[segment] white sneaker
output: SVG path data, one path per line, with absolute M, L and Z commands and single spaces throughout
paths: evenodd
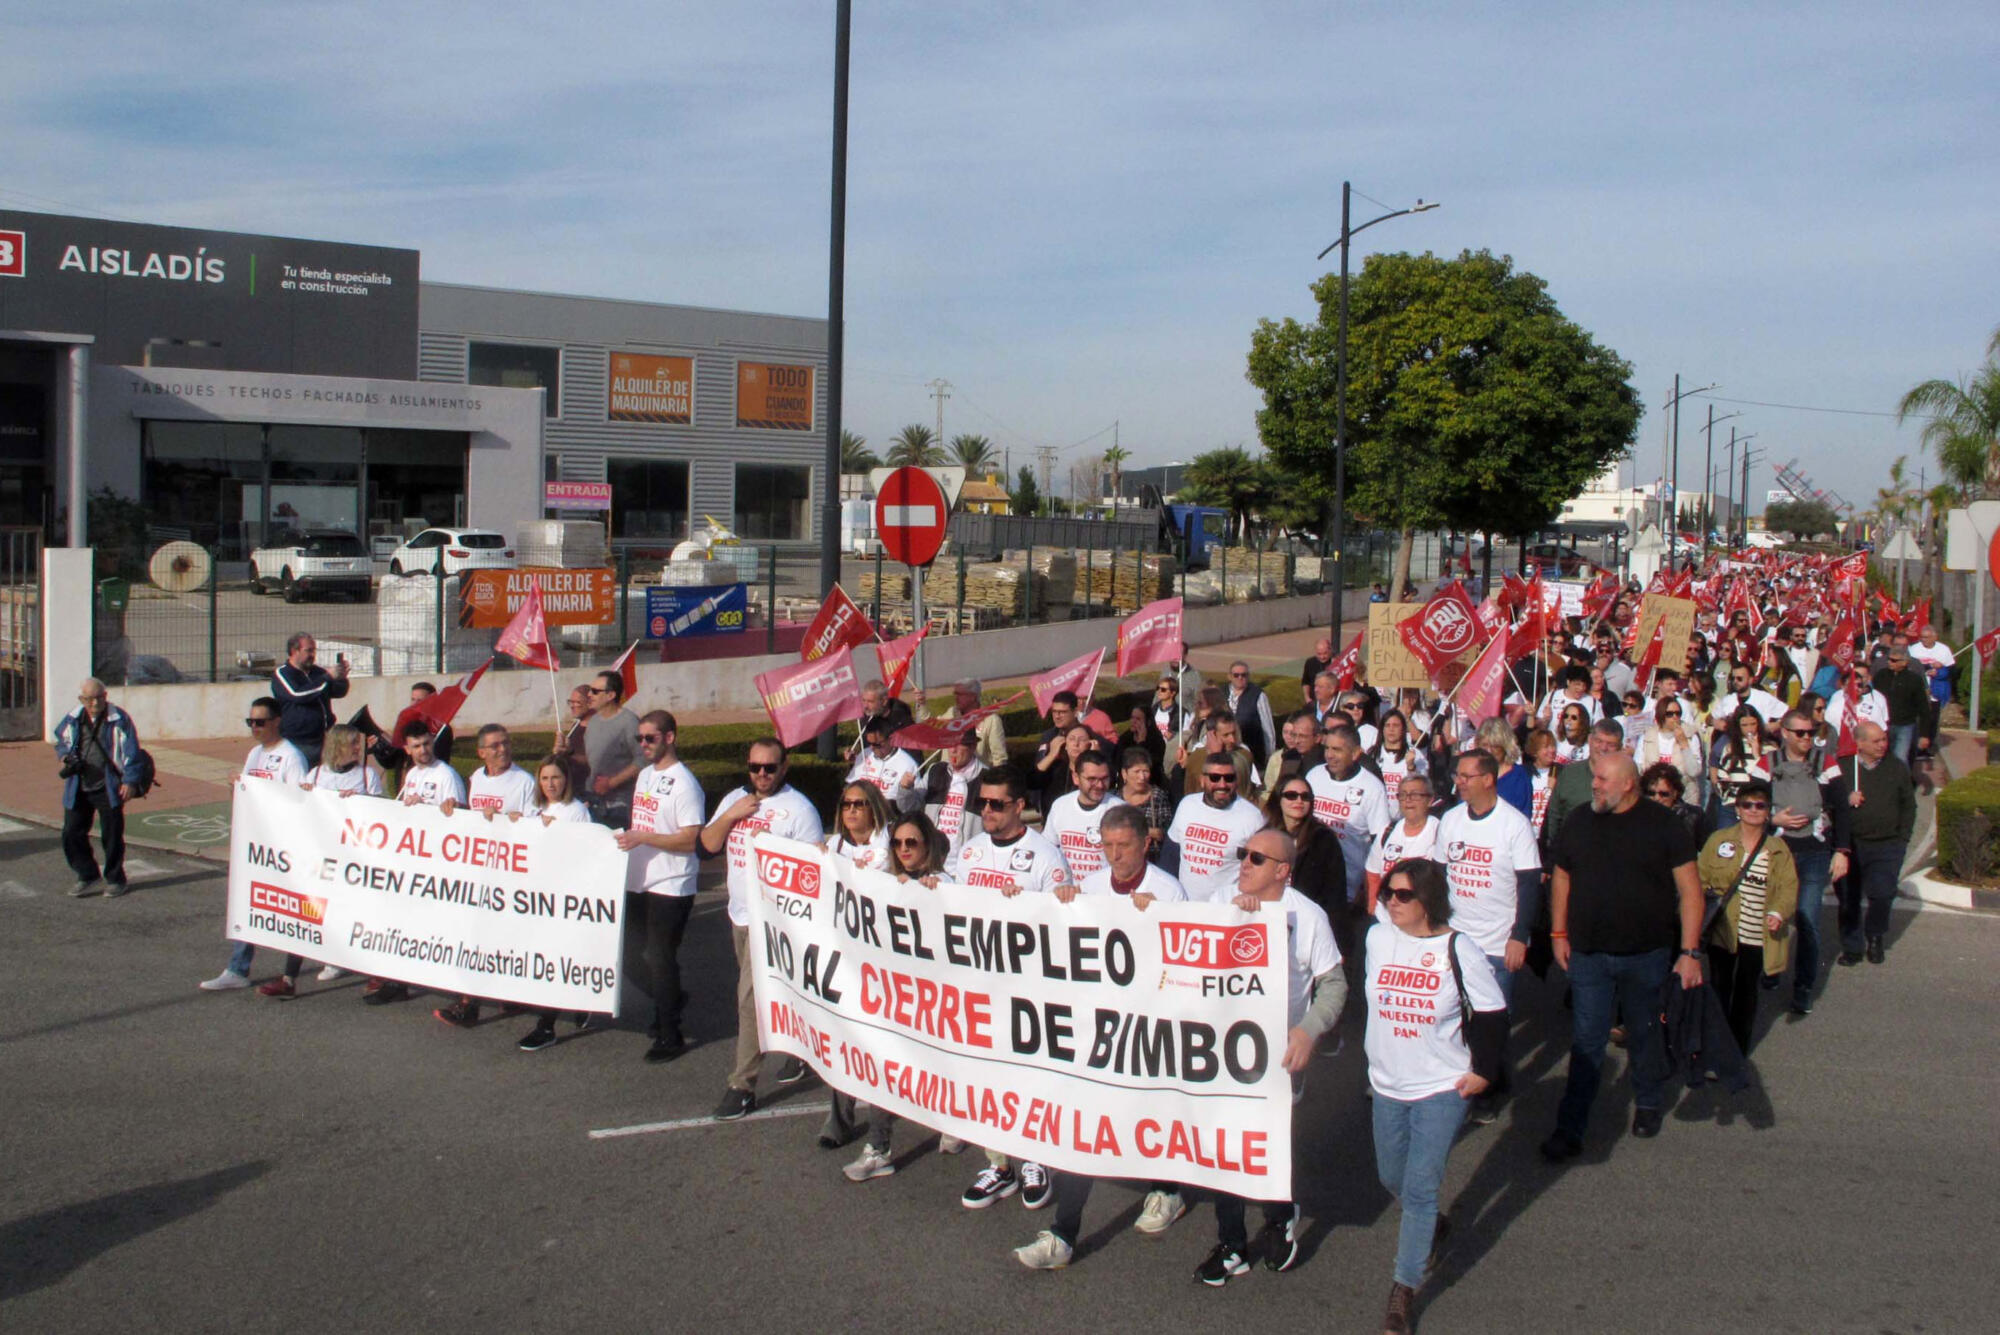
M 892 1175 L 898 1170 L 889 1154 L 872 1146 L 866 1146 L 858 1158 L 843 1168 L 844 1175 L 851 1181 L 858 1183 L 874 1178 Z
M 317 975 L 317 979 L 322 982 L 330 982 L 345 976 L 346 971 L 338 966 L 326 965 L 320 969 Z
M 941 1134 L 939 1147 L 940 1153 L 948 1155 L 956 1155 L 962 1153 L 966 1147 L 966 1142 L 960 1137 Z
M 1186 1212 L 1186 1206 L 1180 1193 L 1155 1190 L 1148 1193 L 1141 1212 L 1133 1227 L 1138 1231 L 1149 1236 L 1161 1235 Z
M 226 969 L 215 978 L 201 982 L 198 987 L 202 990 L 213 991 L 236 990 L 250 987 L 251 981 L 247 976 Z
M 1033 1242 L 1015 1249 L 1014 1256 L 1026 1268 L 1038 1270 L 1052 1270 L 1066 1267 L 1072 1259 L 1074 1249 L 1051 1231 L 1043 1230 Z

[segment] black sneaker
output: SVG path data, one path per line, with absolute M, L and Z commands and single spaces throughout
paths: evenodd
M 1047 1206 L 1053 1198 L 1053 1176 L 1045 1166 L 1034 1162 L 1023 1162 L 1019 1171 L 1021 1201 L 1027 1210 L 1038 1210 Z
M 1264 1265 L 1273 1272 L 1282 1273 L 1292 1268 L 1297 1262 L 1299 1255 L 1298 1237 L 1301 1212 L 1295 1204 L 1288 1216 L 1281 1221 L 1266 1221 L 1254 1244 L 1256 1250 L 1261 1251 Z
M 1580 1141 L 1566 1132 L 1558 1130 L 1545 1140 L 1540 1147 L 1540 1152 L 1546 1161 L 1560 1164 L 1576 1157 L 1580 1152 L 1582 1147 Z
M 809 1067 L 802 1060 L 789 1057 L 780 1069 L 776 1078 L 778 1085 L 785 1086 L 795 1084 L 804 1080 L 810 1073 Z
M 401 983 L 387 982 L 372 992 L 364 993 L 362 1000 L 365 1005 L 378 1006 L 408 1000 L 410 995 L 407 986 Z
M 533 1052 L 554 1044 L 557 1040 L 554 1027 L 546 1025 L 539 1025 L 518 1041 L 517 1046 L 522 1051 Z
M 995 1201 L 1013 1194 L 1019 1187 L 1019 1180 L 1011 1168 L 989 1166 L 979 1172 L 974 1181 L 962 1194 L 961 1203 L 967 1209 L 984 1209 Z
M 1485 1126 L 1496 1122 L 1498 1114 L 1498 1096 L 1490 1091 L 1474 1098 L 1471 1102 L 1466 1121 L 1472 1126 Z
M 462 1003 L 456 1006 L 433 1009 L 434 1017 L 454 1027 L 470 1029 L 476 1025 L 479 1015 L 479 1006 L 475 1003 Z
M 656 1038 L 644 1055 L 644 1060 L 651 1065 L 673 1061 L 686 1051 L 686 1044 L 679 1035 Z
M 1808 997 L 1795 997 L 1790 1006 L 1790 1013 L 1799 1017 L 1809 1016 L 1813 1011 L 1812 999 Z
M 1663 1115 L 1660 1110 L 1640 1108 L 1634 1112 L 1631 1134 L 1637 1138 L 1652 1138 L 1658 1136 L 1663 1124 Z
M 1208 1256 L 1197 1268 L 1193 1275 L 1196 1280 L 1210 1287 L 1222 1287 L 1231 1279 L 1247 1273 L 1249 1266 L 1241 1251 L 1232 1244 L 1218 1243 Z
M 716 1121 L 727 1121 L 738 1120 L 751 1112 L 755 1105 L 754 1096 L 751 1091 L 729 1088 L 712 1114 L 712 1119 Z

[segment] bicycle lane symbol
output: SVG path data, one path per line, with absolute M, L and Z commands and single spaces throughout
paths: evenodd
M 134 822 L 146 834 L 191 847 L 205 847 L 226 843 L 230 837 L 230 820 L 225 811 L 199 812 L 152 812 Z

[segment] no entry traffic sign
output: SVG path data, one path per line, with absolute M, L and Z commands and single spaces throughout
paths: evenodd
M 911 566 L 926 566 L 936 558 L 945 534 L 948 507 L 940 484 L 921 468 L 906 466 L 889 473 L 877 495 L 874 512 L 877 534 L 888 557 Z

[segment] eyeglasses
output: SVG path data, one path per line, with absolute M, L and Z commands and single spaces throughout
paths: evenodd
M 107 697 L 102 694 L 80 694 L 77 698 L 81 703 L 88 704 L 98 703 L 104 701 Z
M 1233 771 L 1228 772 L 1207 772 L 1204 777 L 1210 782 L 1214 783 L 1234 785 L 1237 781 L 1237 776 Z
M 1770 805 L 1767 801 L 1749 799 L 1738 801 L 1735 805 L 1739 811 L 1755 811 L 1768 810 Z
M 923 846 L 924 840 L 918 837 L 909 837 L 907 838 L 892 838 L 891 843 L 895 849 L 917 849 Z
M 1419 893 L 1413 888 L 1399 887 L 1382 889 L 1381 897 L 1397 903 L 1406 904 L 1416 901 Z
M 1810 738 L 1814 736 L 1815 730 L 1811 728 L 1787 728 L 1783 730 L 1789 735 L 1800 737 Z
M 746 769 L 753 774 L 772 774 L 777 772 L 781 767 L 778 763 L 758 762 L 749 762 Z
M 257 717 L 253 716 L 244 718 L 244 723 L 248 726 L 253 728 L 262 726 L 275 720 L 272 716 Z
M 1240 848 L 1236 850 L 1237 860 L 1248 862 L 1251 866 L 1260 867 L 1274 863 L 1287 865 L 1284 860 L 1265 853 L 1247 848 Z
M 1655 799 L 1678 800 L 1679 794 L 1670 787 L 1658 787 L 1647 790 L 1647 795 Z
M 868 805 L 865 799 L 841 799 L 840 806 L 842 810 L 858 809 L 863 809 Z
M 660 733 L 656 732 L 649 733 L 645 732 L 637 733 L 638 740 L 643 743 L 658 743 L 664 741 L 664 735 Z
M 1682 711 L 1676 709 L 1663 712 L 1661 716 L 1664 719 L 1677 719 L 1682 717 Z
M 1247 678 L 1249 674 L 1247 671 L 1232 670 L 1229 674 L 1232 678 Z
M 1312 800 L 1313 795 L 1310 790 L 1296 791 L 1281 792 L 1281 801 L 1293 801 L 1308 802 Z
M 1399 802 L 1409 802 L 1413 801 L 1426 803 L 1430 802 L 1431 794 L 1427 791 L 1405 789 L 1399 789 L 1398 796 Z
M 584 688 L 587 693 L 593 695 L 604 695 L 614 693 L 608 688 L 594 686 Z
M 982 811 L 1003 811 L 1012 806 L 1017 799 L 1005 798 L 978 798 L 972 804 L 974 809 Z

